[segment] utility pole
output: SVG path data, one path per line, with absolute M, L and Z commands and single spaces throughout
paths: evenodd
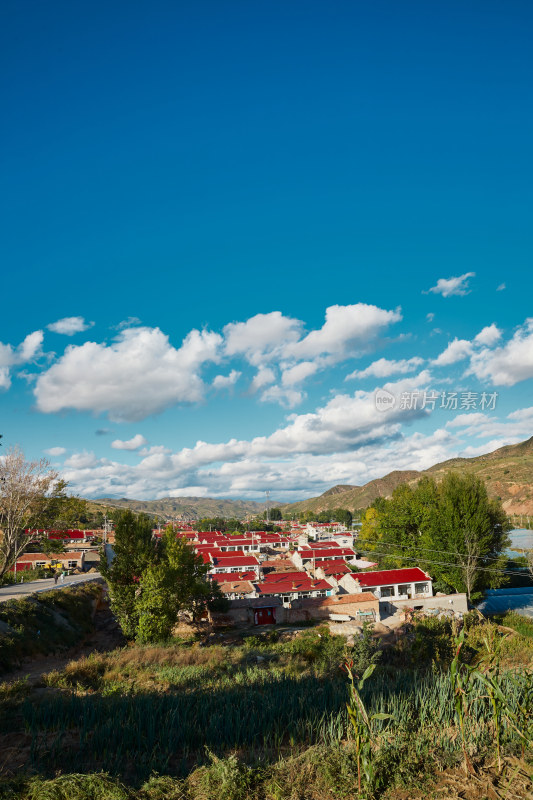
M 270 521 L 270 490 L 266 490 L 265 492 L 266 498 L 266 519 L 267 525 Z
M 107 544 L 108 524 L 108 520 L 107 515 L 108 514 L 104 513 L 104 545 Z

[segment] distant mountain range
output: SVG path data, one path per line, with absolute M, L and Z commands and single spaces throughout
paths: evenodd
M 222 517 L 242 519 L 262 514 L 266 507 L 265 503 L 250 501 L 196 497 L 186 497 L 172 498 L 168 497 L 156 500 L 144 501 L 125 498 L 103 498 L 93 501 L 101 506 L 120 508 L 129 508 L 137 512 L 142 512 L 158 517 L 162 520 L 173 519 L 193 519 L 210 518 L 218 516 Z M 281 505 L 274 501 L 270 502 L 271 507 Z
M 472 458 L 455 458 L 435 465 L 424 471 L 409 470 L 392 472 L 382 478 L 373 480 L 362 486 L 336 485 L 318 497 L 289 504 L 282 504 L 271 500 L 271 507 L 280 506 L 286 515 L 308 510 L 316 512 L 337 508 L 346 508 L 353 511 L 366 508 L 379 496 L 388 497 L 399 484 L 414 483 L 426 474 L 438 480 L 448 471 L 476 474 L 485 481 L 489 495 L 500 499 L 508 515 L 533 515 L 533 437 L 520 444 L 506 446 L 487 454 Z M 124 498 L 119 499 L 105 498 L 93 501 L 103 506 L 125 508 L 156 515 L 162 519 L 215 517 L 213 516 L 233 517 L 241 519 L 263 513 L 266 504 L 249 501 L 195 497 L 180 497 L 146 501 L 141 501 Z
M 318 497 L 291 504 L 286 504 L 282 508 L 286 514 L 309 510 L 316 512 L 342 507 L 353 511 L 366 508 L 379 496 L 388 497 L 397 486 L 404 483 L 413 484 L 425 475 L 433 477 L 438 481 L 448 471 L 475 474 L 484 480 L 490 497 L 501 499 L 504 508 L 508 515 L 533 515 L 533 437 L 521 443 L 502 447 L 490 453 L 472 458 L 455 458 L 435 465 L 424 471 L 407 470 L 403 471 L 394 471 L 382 478 L 373 480 L 362 486 L 351 486 L 341 485 L 333 487 Z

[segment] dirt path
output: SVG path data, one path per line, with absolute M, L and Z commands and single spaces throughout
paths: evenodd
M 41 681 L 43 675 L 54 670 L 61 670 L 72 660 L 88 656 L 91 652 L 108 652 L 117 648 L 124 646 L 126 642 L 114 617 L 107 607 L 96 612 L 94 620 L 95 630 L 88 635 L 84 641 L 64 653 L 45 656 L 23 662 L 19 668 L 2 676 L 2 681 L 12 681 L 27 678 L 31 685 L 38 685 Z

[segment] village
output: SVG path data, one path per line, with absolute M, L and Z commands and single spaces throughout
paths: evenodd
M 378 564 L 360 556 L 357 550 L 357 529 L 351 530 L 339 522 L 301 524 L 289 521 L 280 521 L 278 532 L 260 531 L 234 533 L 194 530 L 192 521 L 171 523 L 178 537 L 185 539 L 207 567 L 206 579 L 216 583 L 227 604 L 226 611 L 210 611 L 205 615 L 214 628 L 289 625 L 319 621 L 328 623 L 333 632 L 350 636 L 360 631 L 364 623 L 374 625 L 385 621 L 388 628 L 400 627 L 410 611 L 431 616 L 440 614 L 461 619 L 468 610 L 466 594 L 448 595 L 434 591 L 432 576 L 420 567 L 378 570 Z M 113 560 L 114 531 L 103 530 L 27 531 L 30 550 L 46 539 L 49 545 L 61 540 L 63 553 L 26 552 L 18 558 L 11 571 L 14 577 L 23 573 L 26 580 L 33 574 L 46 575 L 84 574 L 96 578 L 101 557 Z M 155 541 L 163 536 L 159 526 L 151 532 Z

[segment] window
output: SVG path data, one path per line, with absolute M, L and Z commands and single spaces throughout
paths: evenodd
M 411 589 L 411 584 L 408 584 L 404 585 L 399 585 L 398 589 L 399 595 L 407 595 L 410 593 Z
M 386 597 L 390 597 L 394 596 L 394 587 L 392 586 L 382 586 L 384 587 L 380 587 L 380 593 L 382 598 Z
M 428 591 L 428 584 L 426 583 L 417 583 L 419 584 L 415 584 L 415 593 L 418 594 L 426 594 Z
M 67 563 L 68 568 L 76 568 L 78 562 L 75 560 L 69 560 Z

